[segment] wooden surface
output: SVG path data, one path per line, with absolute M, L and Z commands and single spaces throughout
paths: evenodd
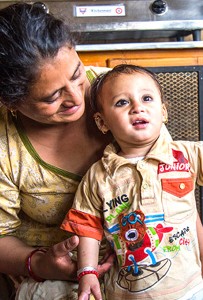
M 199 65 L 203 65 L 203 49 L 193 49 L 169 49 L 141 50 L 132 50 L 120 51 L 102 51 L 80 52 L 78 53 L 81 59 L 86 66 L 89 65 L 95 66 L 112 67 L 118 64 L 123 63 L 131 63 L 147 67 L 170 66 L 184 66 Z

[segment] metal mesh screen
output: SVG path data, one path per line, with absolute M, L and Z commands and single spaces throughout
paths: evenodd
M 166 100 L 168 104 L 169 121 L 167 126 L 174 140 L 180 139 L 185 140 L 197 141 L 200 139 L 199 130 L 199 111 L 198 76 L 198 72 L 175 72 L 173 73 L 158 73 L 157 76 L 163 88 Z
M 149 68 L 156 73 L 159 81 L 162 85 L 168 107 L 169 121 L 167 126 L 174 140 L 187 140 L 196 141 L 200 140 L 200 136 L 199 111 L 199 74 L 197 71 L 173 71 L 167 72 L 167 67 L 165 72 L 161 72 L 157 71 L 156 68 Z M 196 189 L 196 196 L 197 208 L 201 216 L 201 204 L 200 189 L 198 186 Z

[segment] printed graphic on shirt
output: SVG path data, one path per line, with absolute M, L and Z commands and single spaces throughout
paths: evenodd
M 116 197 L 107 202 L 106 203 L 106 204 L 108 208 L 104 210 L 103 209 L 103 213 L 105 213 L 109 211 L 110 209 L 110 211 L 115 208 L 114 213 L 111 213 L 105 218 L 107 222 L 111 223 L 117 216 L 125 210 L 129 208 L 131 204 L 129 202 L 129 197 L 125 194 L 121 194 L 123 195 L 119 195 Z
M 173 154 L 173 156 L 176 160 L 177 161 L 172 164 L 174 165 L 163 164 L 165 163 L 160 163 L 158 167 L 158 174 L 169 172 L 179 171 L 180 172 L 189 172 L 190 168 L 190 165 L 188 161 L 184 156 L 182 152 L 177 150 L 172 150 Z
M 105 199 L 103 212 L 106 226 L 105 228 L 106 236 L 112 245 L 117 256 L 119 267 L 119 271 L 114 275 L 118 287 L 131 293 L 141 293 L 145 291 L 159 287 L 161 281 L 167 283 L 174 270 L 174 266 L 181 256 L 185 254 L 185 250 L 190 252 L 196 242 L 187 223 L 181 224 L 167 223 L 165 216 L 164 211 L 154 212 L 149 209 L 150 213 L 145 215 L 143 211 L 137 209 L 132 212 L 132 197 L 123 192 L 122 186 L 120 186 L 120 190 L 115 193 L 111 193 L 111 197 Z M 168 174 L 166 176 L 162 175 L 160 179 L 162 188 L 165 194 L 168 193 L 180 198 L 184 197 L 194 189 L 194 185 L 193 178 L 188 174 L 181 175 L 181 178 L 174 178 Z M 163 169 L 167 172 L 171 172 L 179 170 L 190 173 L 190 167 L 182 152 L 174 150 L 173 153 L 175 160 L 174 165 L 162 165 L 159 170 Z
M 166 276 L 171 266 L 171 260 L 166 257 L 158 261 L 154 252 L 159 246 L 163 238 L 164 234 L 172 231 L 174 227 L 164 227 L 160 222 L 154 227 L 145 225 L 150 222 L 150 218 L 154 220 L 163 220 L 163 215 L 161 214 L 154 216 L 147 217 L 145 223 L 145 216 L 141 210 L 137 210 L 126 215 L 122 213 L 119 217 L 119 224 L 112 227 L 109 231 L 113 234 L 114 244 L 114 248 L 117 253 L 118 260 L 121 267 L 117 280 L 117 284 L 122 288 L 132 292 L 140 292 L 149 289 Z M 115 233 L 119 228 L 119 233 L 115 235 Z M 150 260 L 150 263 L 146 263 L 146 259 Z M 138 284 L 139 280 L 142 284 Z
M 143 280 L 146 284 L 142 285 L 142 290 L 145 290 L 151 287 L 164 277 L 167 273 L 170 267 L 171 263 L 170 259 L 165 259 L 161 261 L 157 261 L 156 257 L 153 252 L 159 245 L 162 239 L 165 232 L 169 232 L 174 228 L 170 227 L 164 228 L 161 224 L 157 225 L 156 228 L 151 227 L 147 227 L 144 222 L 145 216 L 141 211 L 136 211 L 126 215 L 121 215 L 119 219 L 120 226 L 121 230 L 120 234 L 121 238 L 126 244 L 126 255 L 125 262 L 124 266 L 119 273 L 117 282 L 122 288 L 127 289 L 132 292 L 140 291 L 139 289 L 140 285 L 136 284 L 138 280 Z M 151 261 L 150 265 L 138 265 L 139 262 L 143 261 L 147 256 Z
M 163 225 L 164 217 L 164 213 L 158 213 L 146 215 L 140 210 L 136 210 L 127 214 L 121 213 L 118 218 L 119 222 L 106 229 L 112 238 L 112 245 L 117 255 L 118 262 L 120 267 L 116 282 L 119 287 L 134 293 L 140 293 L 152 288 L 165 278 L 170 271 L 174 258 L 181 254 L 181 250 L 191 251 L 191 249 L 194 245 L 195 242 L 190 238 L 190 228 L 186 226 L 176 231 L 174 227 Z

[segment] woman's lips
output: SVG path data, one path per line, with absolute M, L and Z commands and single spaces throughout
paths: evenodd
M 81 106 L 80 105 L 78 106 L 74 106 L 68 107 L 59 113 L 62 114 L 67 115 L 71 115 L 75 113 L 79 110 Z

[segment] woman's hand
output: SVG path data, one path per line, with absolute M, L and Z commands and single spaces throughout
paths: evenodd
M 99 263 L 97 269 L 98 272 L 100 277 L 102 277 L 104 274 L 105 273 L 113 266 L 115 259 L 115 253 L 113 253 L 110 249 L 109 252 L 108 250 L 102 259 Z
M 71 259 L 71 251 L 77 247 L 79 243 L 79 238 L 76 236 L 74 236 L 61 242 L 49 248 L 46 253 L 37 252 L 33 255 L 32 259 L 31 264 L 32 269 L 35 275 L 45 279 L 58 280 L 76 280 L 77 262 Z
M 31 264 L 32 270 L 34 274 L 40 277 L 45 279 L 56 280 L 78 280 L 76 275 L 77 271 L 77 262 L 71 258 L 71 251 L 77 247 L 79 243 L 79 238 L 76 236 L 74 236 L 65 240 L 49 248 L 46 253 L 36 252 L 32 257 Z M 107 252 L 98 266 L 98 272 L 101 277 L 104 273 L 108 271 L 114 262 L 115 256 L 112 252 Z

